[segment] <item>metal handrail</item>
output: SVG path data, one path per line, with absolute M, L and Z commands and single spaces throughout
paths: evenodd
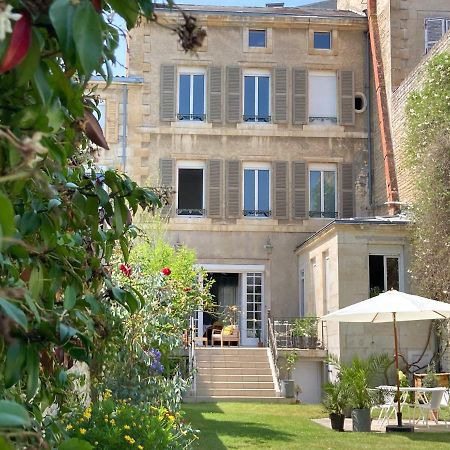
M 273 326 L 272 321 L 270 316 L 270 312 L 269 311 L 267 320 L 268 322 L 268 342 L 269 346 L 272 356 L 274 364 L 276 377 L 279 387 L 280 385 L 280 376 L 278 364 L 278 352 L 275 335 Z
M 192 379 L 192 386 L 191 390 L 193 395 L 196 396 L 196 366 L 195 343 L 195 334 L 194 317 L 190 317 L 189 322 L 189 334 L 188 338 L 189 352 L 189 372 Z

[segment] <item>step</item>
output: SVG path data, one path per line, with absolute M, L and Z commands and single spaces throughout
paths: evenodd
M 277 403 L 290 404 L 295 403 L 294 399 L 287 398 L 283 397 L 249 397 L 237 396 L 233 397 L 225 396 L 187 396 L 183 398 L 183 403 L 193 403 L 208 402 L 208 403 L 215 402 L 241 402 L 264 403 Z
M 267 355 L 259 353 L 260 354 L 252 355 L 226 354 L 222 355 L 210 355 L 206 354 L 196 355 L 196 362 L 207 361 L 224 361 L 228 362 L 237 361 L 242 361 L 249 360 L 261 362 L 267 362 Z
M 195 348 L 195 355 L 238 355 L 242 356 L 263 355 L 267 355 L 267 349 L 263 348 L 232 348 L 208 347 L 202 348 Z
M 213 381 L 197 380 L 197 389 L 203 388 L 208 389 L 274 389 L 273 381 L 263 382 L 254 382 L 232 381 Z
M 208 368 L 200 367 L 197 368 L 197 375 L 209 374 L 214 375 L 225 375 L 229 373 L 233 375 L 267 375 L 271 374 L 270 367 L 236 367 L 231 369 L 229 368 L 206 367 Z
M 276 397 L 276 393 L 274 389 L 233 389 L 229 388 L 225 389 L 201 388 L 197 388 L 196 392 L 198 396 L 215 396 L 238 397 Z
M 270 368 L 269 362 L 267 361 L 240 360 L 242 361 L 223 361 L 209 360 L 207 361 L 196 361 L 197 368 L 220 368 L 224 369 L 237 368 L 249 368 L 247 367 L 256 368 L 266 368 L 264 367 Z
M 244 382 L 273 382 L 273 377 L 269 370 L 268 373 L 263 375 L 250 373 L 251 374 L 223 374 L 219 373 L 213 374 L 207 371 L 203 372 L 197 372 L 197 380 L 207 381 L 226 382 L 231 382 L 235 381 Z

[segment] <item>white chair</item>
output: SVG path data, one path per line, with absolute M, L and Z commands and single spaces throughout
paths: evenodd
M 437 425 L 439 421 L 439 409 L 442 404 L 445 391 L 436 391 L 432 392 L 430 401 L 425 403 L 417 403 L 416 406 L 419 412 L 419 417 L 416 422 L 417 423 L 420 419 L 429 429 L 429 416 Z M 447 420 L 443 419 L 445 423 L 446 427 L 448 427 Z M 448 394 L 447 396 L 447 404 L 448 402 Z
M 377 389 L 380 391 L 383 397 L 383 403 L 379 404 L 374 407 L 380 410 L 379 414 L 378 419 L 380 430 L 387 421 L 388 426 L 389 424 L 390 418 L 394 415 L 396 411 L 395 398 L 395 392 L 392 386 L 379 386 Z

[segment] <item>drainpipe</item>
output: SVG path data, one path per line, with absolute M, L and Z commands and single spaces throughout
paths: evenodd
M 371 90 L 370 67 L 370 43 L 369 32 L 365 33 L 366 37 L 366 83 L 365 90 L 366 98 L 367 120 L 367 130 L 368 138 L 367 142 L 368 154 L 368 195 L 369 205 L 371 208 L 373 203 L 372 184 L 372 130 L 371 123 L 372 119 L 371 98 Z
M 126 171 L 127 149 L 127 124 L 128 118 L 127 114 L 128 106 L 128 86 L 124 82 L 122 93 L 122 153 L 121 157 L 122 161 L 122 169 L 125 174 Z
M 390 215 L 396 215 L 399 211 L 399 199 L 392 140 L 390 125 L 388 104 L 387 97 L 383 63 L 381 53 L 381 47 L 380 36 L 377 18 L 377 13 L 376 0 L 368 0 L 367 5 L 367 11 L 371 49 L 372 62 L 376 92 L 379 126 L 384 163 L 384 169 L 386 181 L 387 200 L 388 210 Z

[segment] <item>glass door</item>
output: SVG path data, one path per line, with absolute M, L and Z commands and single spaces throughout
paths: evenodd
M 260 272 L 250 272 L 242 274 L 243 281 L 242 314 L 241 327 L 242 331 L 241 336 L 241 345 L 256 346 L 260 340 L 263 341 L 262 331 L 263 329 L 263 274 Z

